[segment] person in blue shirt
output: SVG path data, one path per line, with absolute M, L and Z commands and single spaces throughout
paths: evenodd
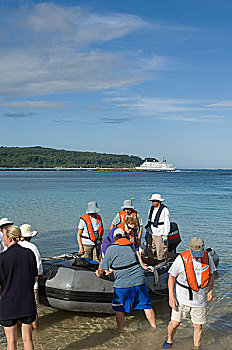
M 112 307 L 116 312 L 116 319 L 119 330 L 123 331 L 125 322 L 124 317 L 124 313 L 129 313 L 133 309 L 144 310 L 146 317 L 153 328 L 156 328 L 155 316 L 146 286 L 145 276 L 134 247 L 131 241 L 126 238 L 126 234 L 120 227 L 114 231 L 114 238 L 115 242 L 108 248 L 104 257 L 100 264 L 96 274 L 99 277 L 103 276 L 104 272 L 113 269 L 115 279 L 114 286 L 114 293 L 112 303 Z

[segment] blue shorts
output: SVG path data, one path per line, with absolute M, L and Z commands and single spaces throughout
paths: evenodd
M 122 312 L 130 313 L 132 309 L 140 309 L 138 310 L 150 309 L 152 308 L 152 304 L 148 294 L 146 283 L 143 284 L 138 286 L 127 288 L 114 288 L 114 293 L 112 303 L 112 307 L 115 311 Z

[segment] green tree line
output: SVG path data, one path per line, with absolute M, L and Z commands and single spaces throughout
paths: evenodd
M 0 168 L 11 168 L 30 167 L 35 168 L 53 168 L 57 167 L 70 168 L 92 168 L 96 167 L 105 168 L 133 168 L 143 163 L 143 161 L 140 157 L 136 156 L 124 155 L 110 154 L 91 152 L 70 151 L 47 148 L 38 146 L 34 147 L 0 147 Z

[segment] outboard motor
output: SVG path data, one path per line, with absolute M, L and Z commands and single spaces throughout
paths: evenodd
M 176 253 L 176 249 L 179 244 L 180 244 L 181 240 L 179 231 L 178 226 L 175 222 L 171 222 L 170 225 L 170 231 L 168 237 L 168 251 L 171 252 Z

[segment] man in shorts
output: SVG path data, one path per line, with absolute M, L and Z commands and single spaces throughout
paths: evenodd
M 123 332 L 124 326 L 124 313 L 129 313 L 133 309 L 144 310 L 146 317 L 153 328 L 156 328 L 155 316 L 150 299 L 148 295 L 144 273 L 137 256 L 134 246 L 131 241 L 127 239 L 125 231 L 121 228 L 117 228 L 114 232 L 114 238 L 115 242 L 108 248 L 104 257 L 100 264 L 96 274 L 99 278 L 103 275 L 105 271 L 109 271 L 109 269 L 113 269 L 115 279 L 114 286 L 114 293 L 112 303 L 112 307 L 116 312 L 116 319 L 119 330 Z
M 201 238 L 195 237 L 190 240 L 189 249 L 181 253 L 175 260 L 172 266 L 169 270 L 169 278 L 168 282 L 169 294 L 169 303 L 172 309 L 171 320 L 168 326 L 168 338 L 163 345 L 163 349 L 171 349 L 176 330 L 184 318 L 190 313 L 191 319 L 194 329 L 194 349 L 199 349 L 202 335 L 202 325 L 206 323 L 206 301 L 209 302 L 213 299 L 213 287 L 216 268 L 212 258 L 204 249 L 204 242 Z M 206 299 L 206 288 L 207 284 L 209 288 Z

